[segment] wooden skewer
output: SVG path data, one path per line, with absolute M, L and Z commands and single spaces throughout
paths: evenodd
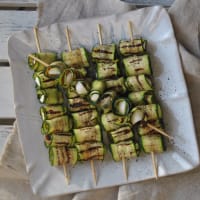
M 95 185 L 97 185 L 96 170 L 95 171 L 94 161 L 92 160 L 90 160 L 90 163 L 92 172 L 93 178 Z M 67 43 L 69 50 L 70 51 L 72 51 L 71 43 L 69 31 L 68 27 L 66 27 L 65 31 L 66 35 Z
M 126 179 L 127 182 L 128 179 L 128 175 L 127 170 L 126 159 L 123 155 L 122 159 L 122 163 L 124 175 Z M 99 44 L 102 45 L 103 44 L 102 35 L 102 29 L 101 24 L 97 24 L 98 36 L 99 40 Z
M 151 152 L 151 156 L 152 160 L 153 170 L 155 175 L 156 181 L 158 178 L 157 163 L 156 164 L 155 153 L 153 152 Z M 130 20 L 128 23 L 129 31 L 130 39 L 133 40 L 133 28 L 132 23 Z M 148 123 L 147 126 L 148 126 L 153 129 L 162 134 L 166 136 L 166 134 L 169 138 L 170 136 L 154 126 Z
M 130 20 L 128 23 L 129 30 L 129 34 L 132 41 L 133 39 L 133 29 L 132 22 Z
M 93 178 L 95 185 L 97 185 L 97 182 L 96 171 L 93 160 L 91 160 L 90 163 L 92 172 Z
M 42 52 L 41 51 L 40 45 L 38 37 L 38 28 L 36 27 L 34 27 L 33 32 L 34 32 L 34 36 L 35 40 L 38 53 Z
M 69 174 L 67 168 L 67 167 L 64 163 L 63 166 L 64 174 L 67 185 L 69 185 L 70 179 Z
M 33 32 L 34 30 L 34 36 L 37 48 L 38 53 L 42 52 L 41 51 L 39 40 L 38 35 L 38 31 L 37 27 L 34 27 Z M 69 184 L 69 177 L 67 167 L 64 163 L 63 166 L 64 174 L 67 185 Z M 29 57 L 30 57 L 42 64 L 46 67 L 47 67 L 50 65 L 45 62 L 32 55 L 29 55 Z
M 122 160 L 122 162 L 124 175 L 126 179 L 127 182 L 128 180 L 127 167 L 126 159 L 123 155 Z
M 67 26 L 65 32 L 66 30 L 66 37 L 69 50 L 69 51 L 73 51 L 72 50 L 70 39 L 69 30 Z
M 30 54 L 29 57 L 31 57 L 33 59 L 46 67 L 48 67 L 50 65 L 40 59 Z
M 173 139 L 173 137 L 168 134 L 162 130 L 161 130 L 154 126 L 149 123 L 147 123 L 147 127 L 148 126 L 161 134 L 169 138 L 169 139 Z M 132 23 L 130 20 L 128 23 L 129 28 L 129 32 L 131 40 L 133 40 L 133 28 Z
M 157 128 L 157 127 L 154 126 L 149 123 L 147 123 L 147 126 L 154 130 L 158 132 L 162 135 L 172 140 L 173 139 L 175 139 L 167 133 L 162 130 Z
M 156 181 L 158 179 L 158 175 L 157 164 L 155 156 L 155 153 L 153 152 L 151 152 L 152 161 L 154 174 L 155 176 Z
M 100 46 L 101 45 L 103 44 L 102 40 L 102 36 L 101 25 L 99 24 L 97 24 L 98 34 Z

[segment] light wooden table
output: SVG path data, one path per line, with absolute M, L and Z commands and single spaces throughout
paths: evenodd
M 11 70 L 9 66 L 7 50 L 7 41 L 10 36 L 16 31 L 20 31 L 31 28 L 36 24 L 37 18 L 37 10 L 36 12 L 37 4 L 37 0 L 0 0 L 0 153 L 2 149 L 6 139 L 9 134 L 12 130 L 13 121 L 15 120 L 14 102 L 12 81 Z
M 37 0 L 0 0 L 0 153 L 7 136 L 11 132 L 13 123 L 15 119 L 14 102 L 12 81 L 11 70 L 9 66 L 7 50 L 7 40 L 14 32 L 32 28 L 36 24 L 37 18 Z M 142 0 L 126 0 L 131 1 L 135 3 L 140 6 L 152 5 L 152 1 L 154 4 L 156 0 L 150 0 L 146 1 Z M 160 0 L 155 3 L 161 2 L 159 3 L 163 5 L 164 0 Z M 173 2 L 173 0 L 168 0 L 168 2 Z

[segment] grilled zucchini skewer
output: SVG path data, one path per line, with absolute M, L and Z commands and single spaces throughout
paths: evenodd
M 82 48 L 74 50 L 72 50 L 70 38 L 68 27 L 66 29 L 66 36 L 69 52 L 66 52 L 62 53 L 62 57 L 65 63 L 70 66 L 76 68 L 89 67 L 89 64 L 86 53 L 86 50 Z M 90 160 L 91 167 L 93 178 L 95 185 L 97 184 L 96 172 L 93 159 Z M 76 114 L 74 112 L 73 117 L 75 119 Z M 72 58 L 72 59 L 68 59 L 68 58 Z M 76 59 L 73 59 L 74 57 Z M 77 126 L 78 128 L 78 123 Z M 80 64 L 81 62 L 81 66 Z M 77 59 L 78 58 L 80 59 Z
M 121 41 L 119 45 L 121 47 L 119 47 L 121 55 L 125 56 L 130 55 L 141 53 L 144 53 L 146 50 L 146 41 L 142 39 L 133 39 L 133 31 L 132 22 L 130 21 L 129 20 L 128 24 L 130 36 L 130 41 Z M 152 161 L 154 173 L 156 180 L 158 179 L 158 173 L 157 169 L 158 169 L 156 161 L 154 152 L 152 150 L 151 155 Z M 129 73 L 129 68 L 131 67 L 127 67 L 130 65 L 125 65 L 126 67 L 126 75 L 133 75 L 133 73 Z M 136 120 L 135 122 L 137 123 L 138 122 L 136 121 L 141 119 L 138 119 L 143 116 L 141 116 L 139 115 L 143 113 L 140 113 L 137 111 L 135 112 L 138 113 L 136 118 L 133 120 Z M 124 65 L 126 62 L 125 60 L 125 62 Z M 150 87 L 149 89 L 151 90 Z M 143 69 L 142 71 L 144 71 Z M 150 72 L 149 70 L 148 72 Z M 142 112 L 144 113 L 146 112 Z M 159 111 L 158 114 L 159 115 Z M 157 117 L 159 118 L 159 116 Z M 132 123 L 132 120 L 131 121 Z
M 65 147 L 52 147 L 50 148 L 49 149 L 49 157 L 52 165 L 62 165 L 63 167 L 65 178 L 68 185 L 69 183 L 69 176 L 67 168 L 65 164 L 67 163 L 74 164 L 75 164 L 77 160 L 77 156 L 76 149 L 74 148 L 68 149 Z M 31 57 L 32 58 L 34 63 L 38 62 L 39 64 L 44 66 L 44 71 L 48 72 L 49 76 L 51 73 L 51 68 L 49 68 L 49 64 L 57 60 L 56 59 L 52 56 L 55 54 L 50 54 L 51 56 L 52 57 L 48 56 L 47 57 L 53 58 L 55 59 L 53 59 L 49 61 L 51 62 L 47 63 L 31 55 L 29 55 L 29 61 Z M 37 48 L 39 54 L 42 54 L 38 37 L 38 31 L 36 27 L 35 26 L 33 30 L 34 32 L 34 36 Z M 55 73 L 57 76 L 60 75 L 61 71 L 57 72 L 59 71 L 54 70 L 53 72 L 53 76 Z M 43 78 L 46 79 L 46 80 L 49 78 Z M 44 75 L 43 77 L 46 75 L 44 73 Z M 55 83 L 54 87 L 56 85 Z M 61 160 L 59 159 L 60 157 L 61 159 Z M 36 83 L 37 85 L 37 82 Z
M 100 45 L 93 48 L 92 52 L 92 56 L 94 60 L 98 61 L 109 62 L 113 62 L 115 61 L 116 49 L 114 44 L 108 45 L 103 45 L 102 39 L 102 35 L 101 26 L 99 23 L 97 26 L 98 31 L 99 43 Z M 124 175 L 126 179 L 127 181 L 128 179 L 127 171 L 126 160 L 122 153 L 122 162 Z M 97 55 L 96 53 L 97 50 Z

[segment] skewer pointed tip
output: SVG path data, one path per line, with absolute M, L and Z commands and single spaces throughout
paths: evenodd
M 95 185 L 96 187 L 97 183 L 96 170 L 95 171 L 94 161 L 92 160 L 90 161 L 91 167 L 93 178 Z
M 67 167 L 64 163 L 63 166 L 64 174 L 67 185 L 69 185 L 70 179 L 68 172 Z
M 122 157 L 122 162 L 124 175 L 126 179 L 126 181 L 128 181 L 128 177 L 127 168 L 126 158 Z
M 167 133 L 160 129 L 156 127 L 149 123 L 147 123 L 147 126 L 156 131 L 162 135 L 170 139 L 170 140 L 174 140 L 174 138 Z
M 157 163 L 155 157 L 155 153 L 153 152 L 151 152 L 152 161 L 153 169 L 156 181 L 157 179 L 158 181 L 158 170 Z

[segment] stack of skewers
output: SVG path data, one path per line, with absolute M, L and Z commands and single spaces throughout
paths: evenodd
M 154 153 L 161 152 L 164 150 L 161 133 L 169 137 L 163 130 L 162 121 L 162 114 L 160 106 L 156 103 L 151 79 L 152 73 L 149 56 L 146 52 L 146 41 L 142 39 L 133 39 L 131 35 L 131 41 L 120 41 L 119 45 L 119 49 L 121 64 L 117 58 L 117 49 L 115 44 L 102 44 L 101 27 L 99 24 L 99 44 L 92 49 L 91 57 L 96 66 L 96 78 L 92 77 L 88 72 L 91 65 L 89 58 L 89 53 L 83 48 L 72 50 L 70 40 L 69 32 L 66 28 L 66 35 L 69 51 L 62 52 L 60 60 L 56 53 L 48 52 L 41 52 L 36 28 L 34 31 L 38 53 L 30 54 L 28 60 L 29 66 L 34 72 L 33 78 L 36 84 L 37 96 L 41 104 L 40 113 L 43 121 L 41 131 L 44 136 L 44 140 L 45 146 L 49 148 L 49 157 L 51 165 L 56 166 L 63 166 L 67 182 L 69 181 L 66 165 L 75 165 L 77 161 L 90 161 L 95 185 L 96 183 L 96 173 L 93 160 L 104 160 L 105 150 L 102 135 L 102 129 L 104 129 L 109 139 L 109 148 L 115 161 L 122 161 L 126 179 L 128 179 L 126 164 L 126 160 L 139 156 L 140 147 L 140 143 L 144 152 L 152 154 L 153 161 L 155 162 Z M 139 143 L 136 141 L 136 135 L 140 136 Z M 156 167 L 154 167 L 156 178 L 157 174 Z

